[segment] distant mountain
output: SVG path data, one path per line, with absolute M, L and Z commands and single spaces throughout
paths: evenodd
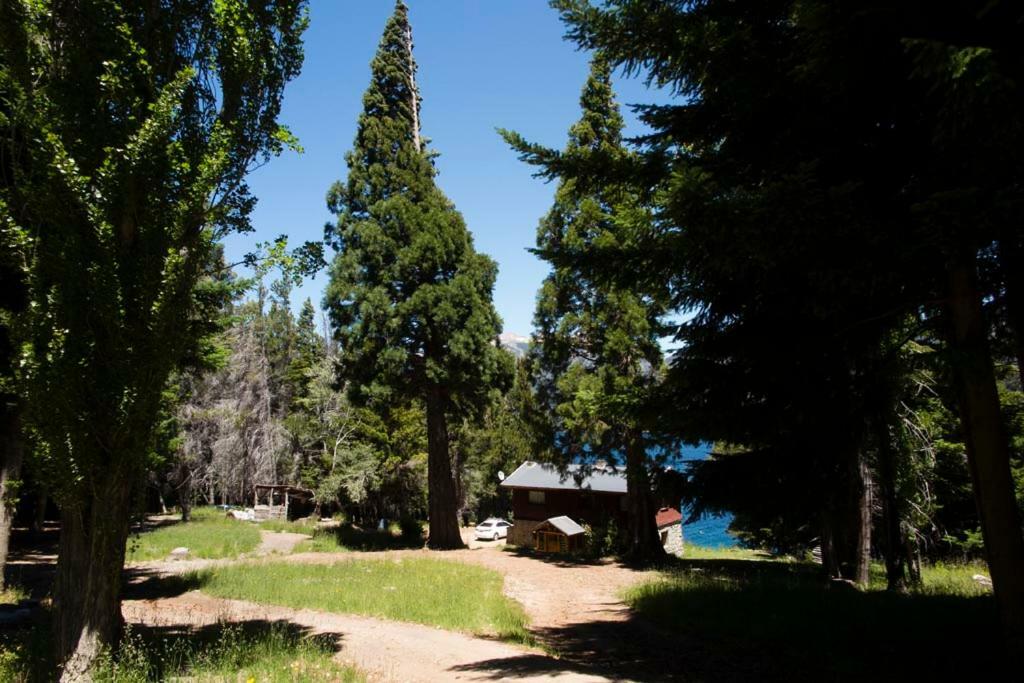
M 503 332 L 499 337 L 500 344 L 518 358 L 524 357 L 528 350 L 530 340 L 528 336 L 521 335 L 511 332 Z

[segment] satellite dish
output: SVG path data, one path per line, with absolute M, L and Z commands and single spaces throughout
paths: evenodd
M 499 481 L 499 482 L 504 480 L 506 476 L 504 472 L 499 470 L 498 474 L 497 474 Z

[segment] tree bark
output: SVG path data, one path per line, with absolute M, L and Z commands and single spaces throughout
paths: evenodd
M 873 488 L 870 470 L 864 452 L 858 452 L 855 468 L 853 490 L 855 501 L 855 510 L 854 531 L 856 539 L 856 555 L 854 559 L 853 574 L 852 579 L 864 589 L 869 585 L 870 575 L 872 516 Z
M 826 503 L 825 526 L 830 536 L 831 553 L 826 571 L 829 578 L 848 579 L 863 587 L 867 586 L 869 578 L 871 535 L 871 493 L 870 474 L 866 462 L 860 449 L 850 449 L 838 465 L 832 489 L 832 500 Z M 825 557 L 825 542 L 823 537 L 823 562 Z
M 3 448 L 0 454 L 0 591 L 6 587 L 5 570 L 9 547 L 10 534 L 17 494 L 17 483 L 19 479 L 24 452 L 21 430 L 20 411 L 16 402 L 0 399 L 0 408 L 3 412 L 0 428 L 0 437 L 3 441 Z
M 433 549 L 456 549 L 464 547 L 458 526 L 457 513 L 458 504 L 452 473 L 452 465 L 449 452 L 449 439 L 447 423 L 447 402 L 440 387 L 436 386 L 429 387 L 426 401 L 428 444 L 428 499 L 429 531 L 428 546 Z
M 46 516 L 49 499 L 47 493 L 41 489 L 38 493 L 35 503 L 35 507 L 33 512 L 32 531 L 36 533 L 42 532 L 45 527 Z
M 979 288 L 974 254 L 970 253 L 951 265 L 948 272 L 949 299 L 948 307 L 951 362 L 958 393 L 961 424 L 995 597 L 1009 653 L 1017 660 L 1024 655 L 1024 547 L 1010 467 L 1008 442 L 1002 421 L 998 393 L 988 341 L 988 331 L 982 308 L 982 294 Z
M 193 493 L 193 481 L 191 472 L 186 463 L 179 463 L 179 477 L 180 481 L 177 488 L 182 522 L 189 522 L 191 518 L 191 514 Z
M 629 513 L 627 559 L 634 563 L 648 564 L 662 559 L 666 556 L 657 531 L 656 514 L 647 467 L 647 456 L 643 437 L 638 431 L 632 431 L 628 436 L 626 452 L 627 506 Z
M 90 681 L 90 669 L 103 650 L 117 642 L 122 622 L 120 607 L 121 572 L 124 564 L 126 542 L 129 531 L 129 511 L 132 487 L 128 481 L 114 474 L 102 488 L 93 490 L 83 503 L 61 505 L 61 527 L 57 571 L 54 586 L 54 631 L 57 661 L 61 663 L 61 681 Z
M 885 535 L 885 560 L 888 591 L 906 592 L 906 582 L 904 562 L 905 545 L 902 532 L 900 507 L 897 490 L 897 450 L 893 445 L 889 428 L 891 423 L 887 418 L 889 411 L 883 409 L 879 411 L 875 421 L 876 437 L 878 448 L 879 474 Z

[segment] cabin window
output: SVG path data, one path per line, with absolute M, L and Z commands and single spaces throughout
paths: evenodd
M 542 491 L 535 491 L 531 490 L 529 493 L 529 503 L 541 505 L 545 503 L 545 493 Z
M 660 532 L 660 539 L 662 546 L 666 545 L 668 537 L 668 531 L 666 530 Z

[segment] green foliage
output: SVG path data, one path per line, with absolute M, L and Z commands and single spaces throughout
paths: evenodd
M 192 558 L 230 558 L 255 549 L 260 544 L 260 534 L 258 528 L 250 523 L 227 518 L 222 513 L 212 508 L 209 513 L 196 509 L 192 522 L 174 523 L 144 532 L 130 539 L 126 557 L 127 561 L 141 561 L 166 559 L 172 549 L 179 547 L 187 547 Z
M 563 451 L 577 457 L 585 453 L 605 458 L 619 457 L 629 448 L 647 449 L 638 443 L 640 430 L 652 431 L 655 425 L 643 422 L 644 409 L 661 375 L 662 357 L 658 339 L 666 330 L 661 320 L 666 311 L 667 299 L 616 285 L 577 263 L 593 252 L 617 244 L 650 220 L 636 193 L 621 183 L 608 182 L 597 188 L 582 186 L 569 177 L 560 182 L 551 211 L 540 221 L 535 252 L 553 266 L 538 295 L 531 359 L 541 408 L 554 422 L 552 430 Z M 592 62 L 591 71 L 580 98 L 582 117 L 569 131 L 569 141 L 563 156 L 579 159 L 591 154 L 618 163 L 628 163 L 630 155 L 622 146 L 623 121 L 611 87 L 611 67 L 600 55 Z M 533 148 L 513 133 L 503 132 L 505 139 L 529 159 Z
M 616 522 L 613 518 L 603 525 L 585 525 L 584 555 L 591 558 L 612 557 L 620 555 L 624 550 L 624 540 Z
M 307 24 L 302 0 L 286 0 L 267 7 L 207 2 L 132 10 L 132 2 L 64 6 L 51 2 L 6 3 L 0 18 L 0 109 L 11 112 L 10 127 L 0 128 L 0 144 L 15 164 L 4 167 L 5 182 L 0 190 L 0 224 L 4 225 L 3 250 L 18 253 L 33 306 L 8 323 L 21 343 L 19 389 L 27 399 L 37 428 L 62 466 L 49 470 L 64 473 L 53 490 L 69 506 L 112 479 L 136 477 L 144 465 L 167 376 L 183 362 L 209 328 L 208 298 L 201 283 L 223 234 L 249 230 L 248 217 L 255 202 L 243 181 L 248 170 L 282 151 L 277 117 L 285 84 L 297 75 L 302 62 L 301 36 Z
M 215 596 L 332 612 L 361 614 L 380 618 L 407 621 L 521 642 L 529 640 L 526 617 L 521 607 L 502 593 L 503 579 L 499 573 L 477 566 L 434 559 L 406 557 L 392 560 L 349 560 L 323 565 L 270 562 L 219 567 L 198 576 L 202 590 Z
M 510 473 L 526 460 L 535 459 L 546 451 L 541 442 L 543 432 L 537 428 L 535 409 L 532 403 L 533 395 L 525 362 L 517 360 L 515 377 L 512 389 L 506 393 L 494 392 L 491 403 L 484 411 L 479 421 L 465 420 L 453 437 L 453 449 L 462 467 L 462 487 L 463 509 L 471 512 L 478 522 L 491 516 L 504 517 L 510 515 L 511 499 L 508 491 L 499 487 L 498 472 Z
M 337 216 L 336 224 L 327 226 L 327 238 L 339 251 L 332 264 L 325 299 L 340 347 L 340 369 L 352 396 L 362 401 L 405 401 L 424 397 L 428 387 L 441 387 L 444 402 L 474 411 L 484 403 L 491 388 L 502 385 L 510 364 L 492 343 L 500 331 L 500 321 L 490 301 L 497 269 L 492 259 L 476 253 L 464 221 L 435 183 L 431 154 L 421 146 L 419 126 L 419 96 L 415 86 L 416 66 L 411 53 L 411 34 L 405 6 L 398 2 L 371 65 L 371 84 L 364 96 L 353 149 L 346 155 L 347 179 L 334 184 L 328 194 L 328 206 Z

